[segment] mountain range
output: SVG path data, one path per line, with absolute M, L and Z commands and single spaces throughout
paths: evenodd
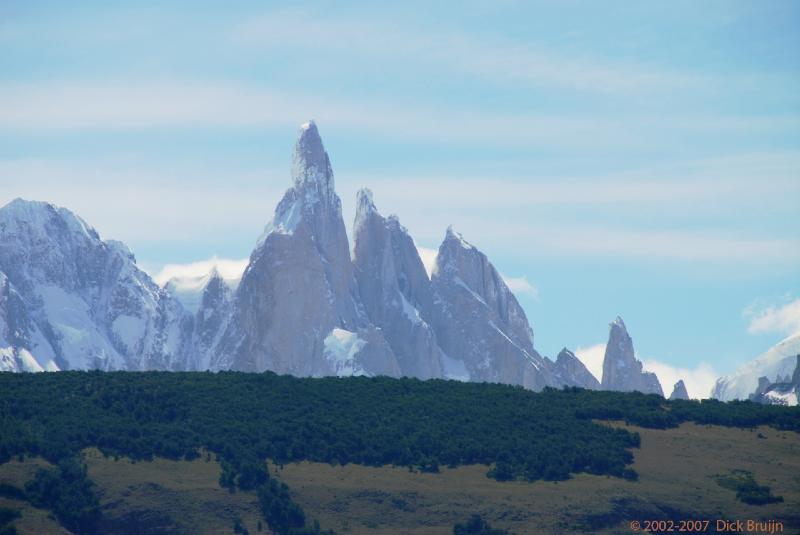
M 96 231 L 71 211 L 42 202 L 17 199 L 0 209 L 0 371 L 51 371 L 73 369 L 130 370 L 210 370 L 271 371 L 299 376 L 403 376 L 508 383 L 539 391 L 548 385 L 665 394 L 656 376 L 643 370 L 634 353 L 632 340 L 621 317 L 611 323 L 600 382 L 566 347 L 552 360 L 539 354 L 534 347 L 534 333 L 522 307 L 489 258 L 451 227 L 447 229 L 429 276 L 413 239 L 395 215 L 382 216 L 368 188 L 358 192 L 351 251 L 330 160 L 313 120 L 301 127 L 294 151 L 291 170 L 292 186 L 287 190 L 253 250 L 241 279 L 223 278 L 215 269 L 194 281 L 172 280 L 160 287 L 137 265 L 134 255 L 122 242 L 101 239 Z M 747 397 L 758 386 L 736 376 L 720 379 L 714 393 L 718 398 Z M 679 381 L 671 397 L 686 397 L 686 387 Z

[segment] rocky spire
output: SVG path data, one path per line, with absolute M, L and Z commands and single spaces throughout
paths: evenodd
M 618 316 L 610 325 L 609 337 L 606 348 L 603 365 L 603 375 L 601 385 L 604 390 L 625 391 L 637 391 L 645 393 L 655 393 L 663 396 L 663 391 L 655 374 L 643 371 L 641 362 L 635 358 L 633 343 L 622 318 Z
M 357 192 L 356 205 L 356 212 L 353 227 L 354 241 L 356 240 L 355 236 L 362 224 L 364 224 L 372 215 L 377 213 L 377 209 L 374 203 L 372 191 L 367 188 L 362 188 Z
M 686 400 L 690 399 L 684 382 L 682 379 L 674 384 L 673 390 L 669 398 L 671 400 Z
M 312 185 L 318 187 L 320 192 L 333 193 L 335 189 L 333 173 L 329 157 L 324 148 L 316 123 L 312 119 L 301 126 L 295 146 L 292 161 L 292 177 L 296 188 Z
M 440 247 L 431 281 L 434 310 L 432 320 L 439 344 L 446 355 L 445 375 L 467 377 L 471 380 L 520 384 L 536 390 L 553 384 L 548 364 L 533 348 L 533 332 L 520 305 L 497 271 L 485 255 L 450 227 Z
M 356 216 L 363 216 L 373 212 L 377 212 L 377 209 L 374 203 L 373 194 L 369 188 L 361 188 L 357 193 L 357 207 Z
M 568 348 L 563 348 L 557 356 L 556 362 L 552 367 L 553 378 L 556 386 L 575 386 L 588 389 L 599 390 L 601 386 L 599 382 L 579 359 Z
M 200 305 L 195 316 L 194 335 L 194 344 L 197 360 L 197 369 L 202 370 L 211 369 L 212 355 L 215 345 L 227 326 L 231 313 L 232 292 L 230 288 L 214 265 L 202 293 Z
M 360 299 L 341 210 L 341 202 L 334 189 L 333 171 L 316 125 L 311 121 L 301 127 L 292 160 L 293 187 L 286 192 L 252 254 L 234 298 L 232 318 L 218 345 L 219 360 L 211 367 L 255 371 L 270 370 L 302 376 L 317 376 L 341 373 L 398 375 L 398 368 L 394 356 L 380 332 L 370 325 Z
M 433 331 L 429 324 L 431 307 L 430 283 L 416 247 L 411 237 L 396 217 L 384 218 L 376 209 L 370 189 L 361 189 L 357 196 L 357 209 L 353 229 L 354 243 L 353 261 L 361 298 L 368 317 L 373 324 L 381 328 L 395 355 L 403 375 L 428 379 L 442 376 L 441 369 L 442 354 Z

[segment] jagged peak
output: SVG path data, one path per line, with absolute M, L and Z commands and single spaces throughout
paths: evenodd
M 372 191 L 368 188 L 362 188 L 357 191 L 356 210 L 353 226 L 354 237 L 356 237 L 367 219 L 374 214 L 379 217 L 380 215 L 374 203 Z M 353 247 L 355 247 L 355 243 L 353 243 Z
M 563 347 L 556 357 L 556 363 L 560 360 L 567 359 L 575 359 L 577 358 L 574 353 L 565 347 Z
M 291 173 L 294 185 L 286 193 L 275 209 L 274 215 L 256 242 L 256 249 L 260 249 L 272 233 L 292 235 L 300 223 L 307 220 L 307 216 L 318 211 L 320 204 L 325 211 L 341 216 L 341 202 L 336 194 L 332 169 L 328 155 L 324 147 L 315 122 L 312 120 L 302 125 L 294 148 Z
M 616 327 L 617 328 L 627 333 L 627 329 L 625 324 L 621 316 L 617 316 L 614 321 L 609 325 L 612 329 Z
M 360 188 L 357 193 L 357 209 L 356 213 L 358 217 L 359 214 L 365 215 L 371 213 L 377 213 L 378 211 L 374 203 L 373 192 L 368 188 Z
M 44 231 L 46 224 L 54 218 L 58 218 L 71 230 L 94 240 L 99 240 L 99 236 L 96 231 L 77 215 L 68 209 L 44 201 L 28 200 L 18 197 L 8 203 L 0 209 L 0 219 L 13 228 L 22 222 L 29 228 L 40 228 Z
M 334 180 L 329 158 L 324 146 L 316 124 L 312 119 L 310 121 L 301 125 L 294 149 L 292 165 L 292 176 L 295 186 L 299 188 L 309 183 L 317 184 L 323 192 L 334 192 Z
M 366 219 L 372 214 L 382 217 L 376 206 L 375 207 L 373 192 L 368 188 L 361 188 L 357 193 L 357 202 L 356 213 L 354 221 L 354 231 L 358 230 Z M 399 217 L 395 214 L 391 214 L 383 219 L 386 227 L 392 230 L 398 230 L 404 233 L 408 234 L 408 230 L 400 224 Z
M 42 201 L 29 200 L 19 197 L 17 197 L 0 208 L 0 218 L 7 221 L 14 220 L 19 220 L 31 222 L 38 219 L 49 218 L 52 214 L 57 212 L 57 207 L 50 203 Z
M 109 249 L 118 253 L 132 261 L 133 263 L 137 263 L 134 255 L 130 248 L 124 242 L 117 240 L 110 239 L 105 241 L 105 242 Z
M 689 399 L 688 391 L 683 380 L 679 379 L 674 385 L 671 393 L 669 399 L 673 400 L 676 399 Z
M 447 228 L 445 238 L 443 243 L 451 242 L 455 242 L 465 249 L 476 249 L 472 244 L 465 240 L 462 234 L 456 231 L 453 227 L 453 225 L 449 225 Z
M 237 280 L 227 281 L 220 273 L 215 265 L 209 272 L 206 280 L 202 288 L 203 293 L 205 294 L 209 292 L 225 292 L 230 290 L 232 286 L 235 287 L 238 282 Z
M 400 223 L 399 216 L 396 214 L 391 214 L 386 218 L 387 226 L 393 229 L 397 229 L 405 233 L 408 233 L 407 229 Z

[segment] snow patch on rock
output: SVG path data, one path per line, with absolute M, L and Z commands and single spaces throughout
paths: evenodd
M 334 328 L 324 340 L 324 356 L 333 369 L 335 375 L 340 376 L 366 375 L 362 369 L 357 365 L 356 358 L 357 354 L 364 348 L 367 342 L 360 338 L 357 333 L 339 328 Z

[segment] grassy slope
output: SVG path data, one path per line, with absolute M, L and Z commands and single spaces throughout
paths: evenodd
M 27 502 L 0 497 L 0 506 L 19 510 L 22 516 L 13 523 L 20 535 L 57 534 L 69 534 L 50 515 L 48 511 L 35 508 Z M 49 463 L 40 459 L 26 459 L 22 462 L 13 460 L 0 466 L 0 484 L 8 484 L 20 488 L 24 488 L 25 483 L 33 478 L 37 469 L 51 467 Z
M 116 460 L 102 456 L 97 450 L 88 450 L 84 453 L 90 477 L 98 486 L 103 516 L 108 519 L 101 527 L 102 531 L 117 533 L 122 525 L 135 520 L 146 528 L 146 533 L 224 534 L 233 532 L 234 521 L 238 518 L 251 534 L 256 534 L 259 519 L 264 525 L 262 533 L 270 533 L 261 517 L 255 493 L 231 493 L 219 486 L 220 466 L 212 457 L 208 461 L 205 455 L 195 461 L 176 461 L 157 459 L 151 462 L 132 462 L 127 459 Z
M 684 423 L 678 429 L 658 430 L 631 428 L 642 435 L 642 448 L 635 451 L 635 468 L 640 474 L 639 482 L 582 474 L 566 482 L 497 482 L 486 477 L 486 466 L 466 466 L 453 469 L 442 468 L 441 474 L 410 473 L 406 468 L 341 466 L 304 462 L 270 470 L 289 485 L 294 499 L 304 507 L 308 516 L 341 533 L 414 534 L 451 534 L 453 524 L 478 511 L 495 526 L 514 530 L 517 534 L 579 532 L 588 515 L 607 516 L 605 533 L 627 532 L 627 518 L 640 520 L 658 513 L 653 504 L 671 507 L 679 517 L 745 519 L 754 518 L 787 520 L 787 532 L 800 531 L 800 435 L 764 427 L 758 430 L 768 439 L 758 439 L 756 431 Z M 253 535 L 259 515 L 254 493 L 231 494 L 218 486 L 220 467 L 214 460 L 174 461 L 132 462 L 101 457 L 95 449 L 84 452 L 91 478 L 97 483 L 108 533 L 135 527 L 134 519 L 146 525 L 148 533 L 231 533 L 237 515 Z M 759 483 L 768 485 L 786 502 L 761 507 L 749 506 L 737 501 L 733 492 L 718 486 L 713 477 L 736 468 L 751 471 Z M 15 523 L 20 533 L 66 533 L 42 511 L 16 501 L 12 504 L 23 509 L 23 517 Z M 42 461 L 30 460 L 0 464 L 0 481 L 23 486 Z
M 613 511 L 616 499 L 618 515 L 610 515 L 604 533 L 627 532 L 628 520 L 649 518 L 658 513 L 657 505 L 671 507 L 679 518 L 784 519 L 800 530 L 800 435 L 767 428 L 758 429 L 768 439 L 759 439 L 754 431 L 712 426 L 700 426 L 690 423 L 671 430 L 634 429 L 642 435 L 642 448 L 635 452 L 635 468 L 640 476 L 639 482 L 582 474 L 566 482 L 499 482 L 485 478 L 486 466 L 471 466 L 442 470 L 441 474 L 411 473 L 406 469 L 388 467 L 372 468 L 353 465 L 335 467 L 309 462 L 288 465 L 272 471 L 290 486 L 294 499 L 302 505 L 310 516 L 320 519 L 323 526 L 333 528 L 342 533 L 360 533 L 367 529 L 379 534 L 450 534 L 453 524 L 479 512 L 495 526 L 513 530 L 518 533 L 562 533 L 579 531 L 589 515 L 603 515 Z M 759 483 L 771 486 L 774 493 L 785 496 L 785 503 L 760 507 L 749 506 L 737 501 L 733 492 L 720 487 L 711 476 L 742 468 L 751 471 Z
M 255 492 L 232 494 L 219 486 L 220 466 L 213 458 L 207 462 L 205 456 L 193 461 L 176 461 L 157 459 L 151 462 L 132 462 L 126 458 L 116 460 L 102 456 L 97 450 L 89 449 L 84 454 L 90 477 L 96 483 L 104 520 L 100 527 L 101 532 L 112 533 L 232 534 L 235 520 L 239 518 L 252 535 L 256 535 L 258 520 L 263 524 L 262 535 L 271 533 L 260 515 Z M 20 534 L 68 534 L 46 511 L 33 508 L 25 502 L 0 498 L 0 505 L 21 509 L 22 517 L 14 523 Z M 39 459 L 27 459 L 22 463 L 15 461 L 0 465 L 0 481 L 21 487 L 32 478 L 37 468 L 49 464 Z

